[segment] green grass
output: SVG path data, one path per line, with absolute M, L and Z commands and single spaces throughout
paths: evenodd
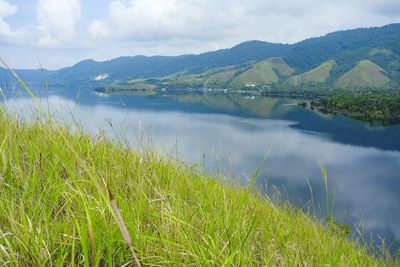
M 393 53 L 390 49 L 384 48 L 373 48 L 373 50 L 372 48 L 368 54 L 370 56 L 380 55 L 384 55 L 388 56 L 393 55 Z
M 312 83 L 322 83 L 326 82 L 330 75 L 330 73 L 333 67 L 337 65 L 335 61 L 334 60 L 330 60 L 326 62 L 325 62 L 309 71 L 299 75 L 294 76 L 290 78 L 289 78 L 287 82 L 291 85 L 296 86 L 303 84 Z
M 233 70 L 228 70 L 219 72 L 211 75 L 208 77 L 207 78 L 205 82 L 205 86 L 225 86 L 229 81 L 235 77 L 236 71 L 237 70 L 231 69 Z
M 398 264 L 389 257 L 375 258 L 367 253 L 368 248 L 348 239 L 341 225 L 329 219 L 325 226 L 312 217 L 285 204 L 274 204 L 266 197 L 238 185 L 231 185 L 216 178 L 196 172 L 175 159 L 159 156 L 155 151 L 145 150 L 133 151 L 124 140 L 109 141 L 104 135 L 90 136 L 77 129 L 72 130 L 66 126 L 58 125 L 47 113 L 23 81 L 10 69 L 12 73 L 37 103 L 39 110 L 36 119 L 28 123 L 14 118 L 0 110 L 0 209 L 0 264 L 19 266 L 123 266 L 131 265 L 144 266 L 274 266 L 278 265 L 347 266 L 374 266 Z M 327 185 L 327 177 L 324 171 L 324 178 Z
M 283 59 L 279 57 L 275 57 L 268 60 L 270 62 L 271 66 L 277 74 L 283 77 L 287 77 L 292 75 L 294 71 Z
M 273 266 L 277 265 L 292 266 L 375 266 L 389 264 L 383 260 L 368 256 L 366 249 L 347 239 L 334 224 L 324 226 L 315 219 L 283 204 L 275 204 L 243 187 L 230 185 L 208 176 L 196 173 L 186 166 L 170 158 L 161 157 L 150 151 L 135 152 L 123 144 L 111 142 L 102 136 L 90 137 L 83 133 L 40 119 L 29 123 L 19 122 L 0 111 L 0 265 L 36 266 L 72 265 L 93 266 L 99 265 L 120 266 L 132 261 L 132 254 L 122 236 L 118 210 L 120 211 L 130 236 L 132 246 L 145 266 Z M 115 198 L 115 203 L 104 194 L 111 191 Z
M 279 79 L 273 68 L 270 60 L 266 60 L 258 63 L 236 77 L 231 81 L 230 85 L 234 87 L 242 87 L 246 85 L 252 84 L 256 85 L 271 84 L 277 82 Z
M 253 84 L 257 86 L 261 85 L 277 83 L 280 79 L 280 77 L 285 78 L 293 74 L 294 70 L 281 58 L 270 58 L 270 59 L 259 62 L 255 64 L 250 68 L 237 76 L 230 82 L 230 85 L 234 87 L 242 87 Z
M 390 79 L 385 75 L 386 71 L 379 66 L 372 62 L 368 60 L 361 60 L 356 66 L 339 78 L 339 79 L 336 83 L 337 86 L 343 88 L 364 88 L 368 87 L 373 88 L 378 88 L 383 86 L 390 82 Z

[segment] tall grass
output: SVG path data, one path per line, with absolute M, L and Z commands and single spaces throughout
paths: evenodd
M 109 141 L 103 135 L 92 138 L 82 133 L 71 134 L 68 128 L 52 124 L 45 120 L 26 123 L 16 121 L 3 113 L 0 116 L 0 247 L 0 263 L 14 265 L 82 265 L 86 266 L 107 265 L 112 266 L 133 263 L 132 253 L 120 232 L 119 218 L 122 218 L 131 237 L 130 244 L 144 265 L 161 266 L 192 265 L 196 266 L 223 265 L 249 266 L 272 265 L 359 265 L 369 266 L 387 264 L 383 259 L 375 259 L 367 254 L 366 248 L 360 247 L 332 228 L 323 226 L 311 217 L 282 205 L 278 206 L 244 188 L 226 185 L 212 178 L 196 173 L 171 159 L 158 156 L 155 152 L 137 153 L 127 148 Z M 92 181 L 93 176 L 115 194 L 113 198 L 105 199 Z M 114 214 L 116 209 L 109 206 L 110 200 L 119 207 L 120 215 Z M 90 173 L 86 172 L 85 167 L 90 167 Z
M 72 132 L 68 127 L 59 125 L 47 116 L 28 123 L 14 119 L 0 110 L 0 264 L 20 266 L 109 266 L 135 265 L 156 266 L 273 266 L 277 265 L 346 266 L 373 266 L 395 264 L 391 259 L 375 258 L 367 254 L 367 248 L 347 239 L 334 225 L 323 226 L 314 218 L 283 204 L 274 204 L 265 198 L 245 188 L 225 184 L 212 177 L 195 172 L 171 158 L 160 157 L 155 151 L 136 152 L 117 142 L 112 142 L 101 135 L 93 137 L 78 131 Z

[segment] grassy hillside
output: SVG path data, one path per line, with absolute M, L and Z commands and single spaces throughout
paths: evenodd
M 253 66 L 236 77 L 231 81 L 230 85 L 234 87 L 242 87 L 247 85 L 256 84 L 254 85 L 271 84 L 277 82 L 279 79 L 278 75 L 275 72 L 273 68 L 270 60 L 266 60 L 258 63 Z
M 333 67 L 337 65 L 335 61 L 334 60 L 330 60 L 328 61 L 323 63 L 315 68 L 311 69 L 311 70 L 300 75 L 297 75 L 292 77 L 288 80 L 288 84 L 295 86 L 302 85 L 300 84 L 319 83 L 323 83 L 327 81 L 329 79 L 331 70 L 333 69 Z
M 367 54 L 370 56 L 382 55 L 389 56 L 393 55 L 393 53 L 390 49 L 384 48 L 374 48 Z
M 198 74 L 213 68 L 219 68 L 227 66 L 242 64 L 251 61 L 260 61 L 272 57 L 279 56 L 290 48 L 290 45 L 269 43 L 260 41 L 247 41 L 231 48 L 208 52 L 197 55 L 165 56 L 153 56 L 149 57 L 143 56 L 125 56 L 102 62 L 96 62 L 92 60 L 88 60 L 80 62 L 73 66 L 61 69 L 53 73 L 52 80 L 65 82 L 78 81 L 90 81 L 94 77 L 101 74 L 109 74 L 108 81 L 123 80 L 128 80 L 140 78 L 161 77 L 169 75 L 178 72 L 186 71 L 191 74 Z
M 205 86 L 210 87 L 221 87 L 227 84 L 230 80 L 234 78 L 236 74 L 236 70 L 225 70 L 227 71 L 222 71 L 211 75 L 207 78 L 205 82 Z
M 370 52 L 371 56 L 377 61 L 382 61 L 389 60 L 393 66 L 389 72 L 370 60 L 365 59 L 360 61 L 353 67 L 349 69 L 344 65 L 337 64 L 335 60 L 329 60 L 310 70 L 304 73 L 293 75 L 295 71 L 281 58 L 272 58 L 259 62 L 245 64 L 212 69 L 206 71 L 198 74 L 193 74 L 185 72 L 181 72 L 158 78 L 132 80 L 128 82 L 127 86 L 116 83 L 111 86 L 114 92 L 118 92 L 118 86 L 125 90 L 120 90 L 121 93 L 126 92 L 149 88 L 152 90 L 164 88 L 172 89 L 203 88 L 203 87 L 216 88 L 264 90 L 262 89 L 270 88 L 288 92 L 295 91 L 294 89 L 304 89 L 313 88 L 318 90 L 322 88 L 357 89 L 362 88 L 387 89 L 396 87 L 396 79 L 400 79 L 393 70 L 398 62 L 396 58 L 392 59 L 388 50 L 376 49 Z
M 267 60 L 269 61 L 271 66 L 278 76 L 286 78 L 287 77 L 291 76 L 294 72 L 293 68 L 292 68 L 281 58 L 277 57 Z
M 372 62 L 368 60 L 363 60 L 358 62 L 356 66 L 339 78 L 339 79 L 336 83 L 337 87 L 348 88 L 362 88 L 367 87 L 374 88 L 381 87 L 385 85 L 390 82 L 390 79 L 385 75 L 386 71 L 377 65 Z
M 114 144 L 100 136 L 92 138 L 78 132 L 74 134 L 64 127 L 56 126 L 46 120 L 33 122 L 29 124 L 19 123 L 0 112 L 0 264 L 24 266 L 80 265 L 85 266 L 120 266 L 133 261 L 133 252 L 145 266 L 274 266 L 278 265 L 291 266 L 380 266 L 386 264 L 382 259 L 375 259 L 367 255 L 365 248 L 359 247 L 341 234 L 340 227 L 330 224 L 324 227 L 314 219 L 301 212 L 282 205 L 277 205 L 238 186 L 229 186 L 210 177 L 195 173 L 189 168 L 174 160 L 161 157 L 149 151 L 135 152 L 121 144 Z

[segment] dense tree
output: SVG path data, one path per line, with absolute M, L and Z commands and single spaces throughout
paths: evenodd
M 348 115 L 360 119 L 370 121 L 381 121 L 384 123 L 400 123 L 400 90 L 365 90 L 363 91 L 338 91 L 332 92 L 315 100 L 311 101 L 311 106 L 326 112 L 336 112 Z

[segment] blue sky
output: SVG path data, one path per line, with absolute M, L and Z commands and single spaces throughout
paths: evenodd
M 323 35 L 332 31 L 361 27 L 376 26 L 400 22 L 400 7 L 399 0 L 299 0 L 295 1 L 283 0 L 156 0 L 0 0 L 0 55 L 14 68 L 37 68 L 41 66 L 50 69 L 54 69 L 74 64 L 83 59 L 92 58 L 96 60 L 105 60 L 120 56 L 143 54 L 148 55 L 174 55 L 201 52 L 230 47 L 243 41 L 256 39 L 273 42 L 292 43 L 310 37 Z

